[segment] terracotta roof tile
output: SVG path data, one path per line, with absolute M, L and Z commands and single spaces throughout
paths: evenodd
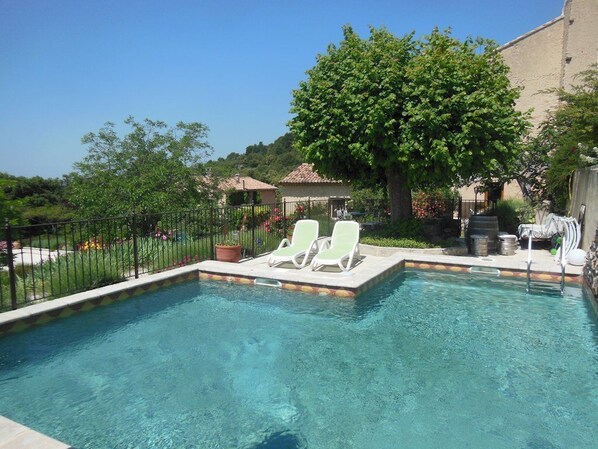
M 303 163 L 280 181 L 280 184 L 302 184 L 306 183 L 321 184 L 332 184 L 343 183 L 341 181 L 329 179 L 320 175 L 313 170 L 313 164 Z
M 268 184 L 247 176 L 234 176 L 223 181 L 219 185 L 220 190 L 234 190 L 238 191 L 247 190 L 253 190 L 257 191 L 264 190 L 276 190 L 277 187 Z

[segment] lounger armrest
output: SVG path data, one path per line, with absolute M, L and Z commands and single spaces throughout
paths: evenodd
M 291 246 L 291 243 L 288 238 L 284 238 L 280 243 L 278 248 L 276 249 L 280 249 L 287 246 Z
M 321 239 L 321 243 L 319 246 L 319 252 L 320 252 L 326 249 L 330 248 L 332 239 L 330 238 L 332 237 L 328 237 L 322 240 Z

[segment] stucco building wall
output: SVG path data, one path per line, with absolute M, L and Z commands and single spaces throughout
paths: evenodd
M 262 191 L 260 192 L 261 200 L 261 204 L 274 204 L 276 201 L 276 194 L 274 190 L 265 190 L 267 191 Z
M 598 0 L 570 0 L 565 3 L 564 12 L 564 40 L 562 86 L 567 90 L 572 85 L 578 84 L 575 76 L 579 73 L 588 69 L 590 65 L 598 63 Z
M 546 117 L 547 110 L 555 108 L 558 104 L 557 95 L 541 93 L 543 90 L 560 87 L 561 81 L 564 25 L 564 18 L 562 16 L 550 22 L 505 45 L 501 49 L 501 54 L 510 69 L 509 77 L 512 85 L 523 89 L 516 105 L 517 109 L 523 112 L 532 109 L 531 120 L 533 125 L 536 129 Z
M 326 201 L 330 198 L 350 198 L 350 186 L 341 184 L 298 184 L 286 185 L 280 184 L 279 187 L 283 199 L 288 202 L 305 201 L 309 198 L 315 201 Z

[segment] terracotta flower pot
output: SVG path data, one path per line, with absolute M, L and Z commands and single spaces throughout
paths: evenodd
M 216 260 L 218 261 L 238 263 L 241 257 L 241 245 L 230 246 L 226 245 L 216 245 Z

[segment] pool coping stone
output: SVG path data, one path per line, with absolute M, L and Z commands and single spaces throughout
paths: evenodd
M 41 448 L 46 449 L 74 449 L 69 445 L 61 442 L 31 429 L 0 415 L 0 449 L 37 449 Z

